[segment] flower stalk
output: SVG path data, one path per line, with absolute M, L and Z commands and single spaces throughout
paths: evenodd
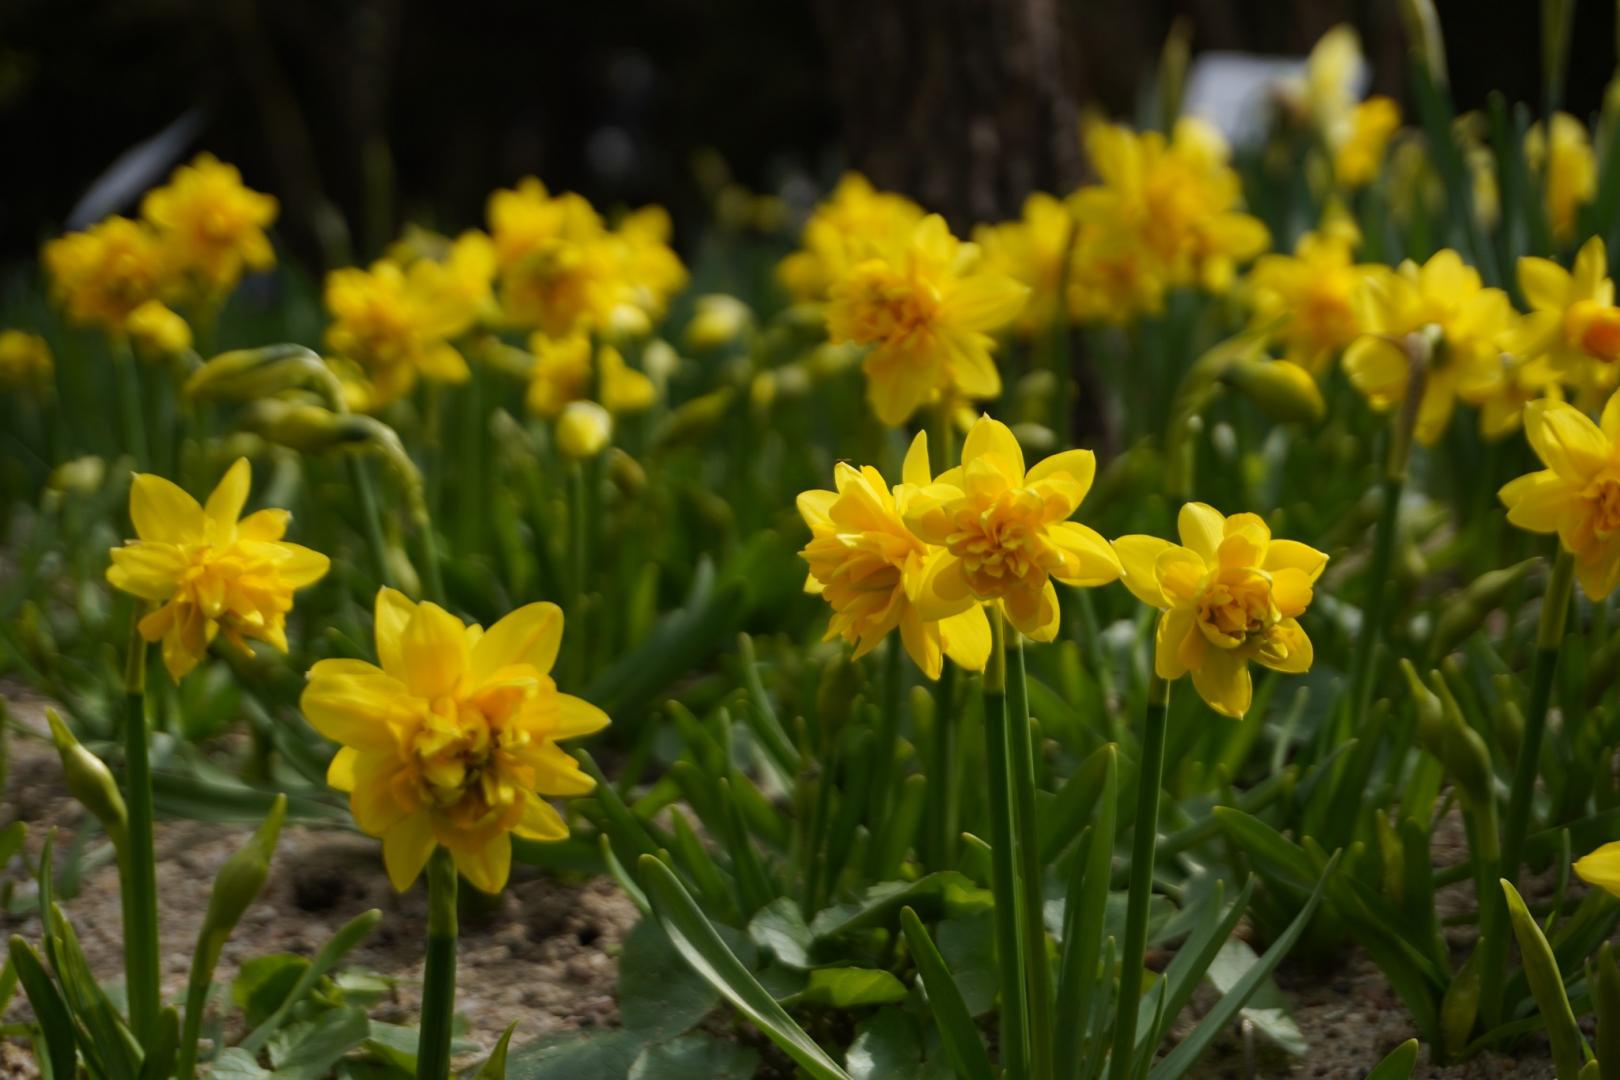
M 457 873 L 449 850 L 439 846 L 429 859 L 427 870 L 429 900 L 427 949 L 416 1074 L 419 1080 L 445 1080 L 450 1074 L 450 1065 L 455 992 L 457 934 Z
M 1054 1031 L 1053 995 L 1045 933 L 1043 876 L 1036 827 L 1034 754 L 1022 638 L 1016 634 L 1007 659 L 1006 701 L 1008 748 L 1012 789 L 1021 923 L 1020 944 L 1023 949 L 1031 1036 L 1031 1075 L 1037 1080 L 1049 1080 L 1055 1074 L 1052 1057 Z
M 1164 766 L 1169 684 L 1155 673 L 1150 678 L 1138 777 L 1138 796 L 1131 858 L 1126 925 L 1110 1073 L 1111 1080 L 1125 1080 L 1132 1075 L 1137 1028 L 1138 1006 L 1141 996 L 1146 947 L 1148 910 L 1153 888 L 1153 866 L 1156 853 L 1160 793 Z
M 1030 1055 L 1024 949 L 1021 934 L 1016 855 L 1014 845 L 1015 819 L 1008 755 L 1007 665 L 1004 620 L 997 606 L 990 614 L 992 649 L 984 680 L 986 736 L 987 790 L 991 822 L 992 889 L 994 896 L 995 935 L 1001 986 L 1000 1042 L 1004 1076 L 1027 1077 Z
M 121 885 L 125 901 L 125 971 L 131 1026 L 140 1044 L 149 1049 L 157 1035 L 161 1000 L 159 978 L 159 948 L 152 778 L 145 703 L 148 644 L 137 628 L 132 628 L 124 679 L 126 711 L 124 729 L 125 751 L 125 804 L 128 812 L 127 867 Z

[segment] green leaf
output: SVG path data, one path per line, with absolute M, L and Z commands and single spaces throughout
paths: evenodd
M 420 1038 L 419 1028 L 372 1020 L 362 1048 L 381 1060 L 391 1069 L 404 1075 L 415 1074 Z M 456 1056 L 480 1049 L 477 1044 L 459 1035 L 451 1043 L 451 1055 Z M 458 1033 L 466 1027 L 461 1017 L 455 1017 L 454 1025 Z
M 34 952 L 20 936 L 13 935 L 9 941 L 11 963 L 19 978 L 45 1039 L 52 1076 L 56 1080 L 70 1080 L 75 1074 L 77 1041 L 72 1020 L 66 1006 Z
M 1520 949 L 1522 963 L 1539 1010 L 1546 1023 L 1558 1080 L 1578 1080 L 1585 1056 L 1583 1038 L 1576 1023 L 1552 949 L 1513 885 L 1505 880 L 1500 883 L 1507 901 L 1510 922 Z
M 348 1052 L 367 1040 L 371 1034 L 371 1024 L 364 1011 L 358 1008 L 340 1008 L 324 1011 L 311 1020 L 298 1022 L 284 1027 L 270 1039 L 267 1049 L 278 1080 L 319 1080 Z
M 625 1028 L 649 1042 L 663 1041 L 685 1032 L 697 1024 L 719 1004 L 719 996 L 706 980 L 686 963 L 657 922 L 644 920 L 637 925 L 625 941 L 620 962 L 618 988 L 621 1018 Z
M 1410 1080 L 1418 1059 L 1419 1043 L 1417 1039 L 1410 1039 L 1399 1046 L 1379 1062 L 1367 1076 L 1365 1080 Z
M 593 1032 L 584 1036 L 574 1032 L 562 1033 L 530 1043 L 509 1055 L 506 1076 L 507 1080 L 624 1080 L 645 1046 L 643 1041 L 632 1033 L 618 1030 Z
M 1593 980 L 1596 1023 L 1597 1057 L 1600 1063 L 1602 1080 L 1620 1080 L 1620 968 L 1616 964 L 1611 944 L 1606 942 L 1599 948 Z
M 1288 1009 L 1286 1000 L 1273 981 L 1268 978 L 1263 980 L 1241 1014 L 1272 1042 L 1290 1055 L 1302 1056 L 1308 1051 L 1308 1044 Z M 1213 985 L 1223 994 L 1231 992 L 1242 978 L 1260 960 L 1253 949 L 1240 939 L 1227 939 L 1221 946 L 1206 974 Z
M 843 1009 L 896 1003 L 906 997 L 906 990 L 896 977 L 887 971 L 855 967 L 830 967 L 810 970 L 806 987 L 794 997 L 796 1003 L 828 1006 Z
M 254 1055 L 238 1047 L 230 1047 L 221 1051 L 210 1067 L 209 1076 L 218 1080 L 263 1080 L 274 1075 L 259 1064 Z
M 274 1014 L 311 963 L 307 958 L 288 953 L 277 953 L 252 958 L 242 965 L 231 985 L 231 997 L 237 1008 L 242 1011 L 247 1024 L 255 1027 Z
M 764 907 L 750 921 L 748 927 L 749 936 L 760 948 L 773 954 L 778 962 L 789 967 L 802 970 L 811 966 L 809 951 L 812 941 L 811 932 L 801 913 L 797 902 L 790 897 L 780 897 Z
M 929 937 L 915 910 L 907 906 L 900 913 L 901 928 L 916 965 L 945 1051 L 959 1076 L 971 1080 L 992 1080 L 993 1074 L 988 1055 L 968 1007 L 949 968 Z
M 983 912 L 977 914 L 942 920 L 936 926 L 937 947 L 968 1010 L 975 1017 L 985 1015 L 993 1008 L 999 988 L 994 942 L 994 925 L 991 913 Z
M 670 1041 L 649 1046 L 642 1051 L 630 1068 L 627 1080 L 750 1080 L 759 1068 L 760 1058 L 756 1050 L 731 1041 L 724 1041 L 703 1033 L 689 1033 Z
M 473 1080 L 505 1080 L 508 1054 L 510 1041 L 517 1024 L 514 1020 L 503 1032 L 491 1054 L 479 1068 L 474 1076 Z
M 1081 762 L 1075 772 L 1037 814 L 1037 831 L 1042 865 L 1050 864 L 1073 840 L 1093 818 L 1093 811 L 1103 790 L 1105 771 L 1112 762 L 1117 769 L 1117 749 L 1110 744 L 1098 749 Z M 1038 680 L 1029 680 L 1032 705 L 1036 704 Z M 1048 715 L 1037 710 L 1037 715 Z
M 854 1080 L 918 1080 L 924 1069 L 922 1041 L 917 1022 L 908 1014 L 898 1009 L 883 1009 L 857 1026 L 856 1036 L 845 1055 L 845 1066 Z
M 796 1024 L 777 1001 L 754 978 L 721 939 L 675 875 L 655 857 L 643 856 L 638 863 L 638 872 L 661 925 L 683 957 L 754 1024 L 816 1080 L 849 1080 L 847 1074 Z
M 1058 1016 L 1086 1018 L 1099 981 L 1112 977 L 1099 969 L 1117 821 L 1118 791 L 1117 747 L 1112 744 L 1104 747 L 1100 810 L 1092 827 L 1083 831 L 1080 846 L 1075 855 L 1065 901 L 1057 1002 Z M 1054 1034 L 1056 1059 L 1077 1060 L 1086 1034 L 1085 1023 L 1076 1021 L 1063 1026 Z
M 954 916 L 989 910 L 994 904 L 989 891 L 978 887 L 966 876 L 952 870 L 928 875 L 912 883 L 886 882 L 869 887 L 860 902 L 830 906 L 817 913 L 810 923 L 810 929 L 817 944 L 856 930 L 889 924 L 902 907 L 913 906 L 923 915 L 934 918 L 946 915 Z
M 353 918 L 336 932 L 319 951 L 275 1010 L 238 1044 L 250 1054 L 256 1054 L 285 1021 L 292 1007 L 315 986 L 319 979 L 367 936 L 381 918 L 379 909 L 371 909 Z
M 1190 1034 L 1171 1051 L 1149 1074 L 1151 1080 L 1178 1080 L 1199 1058 L 1218 1034 L 1229 1024 L 1298 940 L 1318 908 L 1325 890 L 1337 869 L 1342 854 L 1336 852 L 1329 861 L 1309 898 L 1296 917 L 1265 953 L 1203 1018 Z

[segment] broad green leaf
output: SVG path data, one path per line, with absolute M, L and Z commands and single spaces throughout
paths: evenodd
M 575 1032 L 562 1033 L 544 1038 L 509 1053 L 505 1080 L 625 1080 L 630 1069 L 644 1048 L 644 1043 L 637 1035 L 619 1030 L 605 1030 L 582 1035 Z
M 246 1023 L 255 1027 L 274 1014 L 310 965 L 309 959 L 288 953 L 280 953 L 254 957 L 242 964 L 231 984 L 231 997 L 237 1008 L 242 1011 Z
M 888 924 L 902 907 L 909 906 L 930 917 L 957 916 L 991 909 L 993 905 L 991 894 L 960 873 L 946 871 L 930 874 L 912 883 L 888 882 L 870 886 L 860 902 L 837 905 L 822 910 L 811 920 L 810 929 L 817 943 L 860 929 Z
M 391 1069 L 404 1075 L 415 1073 L 420 1037 L 420 1033 L 417 1027 L 372 1020 L 362 1048 L 370 1054 L 383 1060 Z M 452 1057 L 479 1050 L 478 1045 L 464 1037 L 465 1021 L 458 1015 L 452 1024 L 456 1035 L 451 1044 Z
M 670 1041 L 651 1045 L 642 1051 L 630 1068 L 627 1080 L 749 1080 L 755 1075 L 760 1063 L 759 1053 L 752 1048 L 702 1033 L 688 1033 Z
M 621 1018 L 624 1027 L 650 1043 L 672 1038 L 692 1028 L 719 1004 L 719 996 L 706 980 L 687 964 L 656 921 L 642 920 L 625 940 L 619 967 L 618 993 Z
M 1203 1018 L 1190 1034 L 1169 1053 L 1149 1074 L 1151 1080 L 1179 1080 L 1198 1059 L 1217 1035 L 1228 1025 L 1281 961 L 1302 934 L 1319 906 L 1326 888 L 1337 868 L 1341 855 L 1336 852 L 1329 860 L 1311 895 L 1294 920 L 1261 957 Z
M 854 967 L 816 968 L 809 972 L 807 986 L 794 998 L 797 1003 L 828 1006 L 843 1009 L 889 1004 L 902 1000 L 906 995 L 906 989 L 893 974 L 882 970 Z
M 240 1042 L 239 1046 L 255 1055 L 284 1022 L 293 1006 L 314 987 L 319 979 L 367 936 L 381 918 L 379 909 L 371 909 L 357 916 L 336 931 L 303 971 L 294 985 L 274 1011 Z
M 296 1022 L 281 1029 L 270 1039 L 267 1048 L 274 1071 L 279 1080 L 319 1080 L 349 1051 L 367 1040 L 371 1034 L 371 1023 L 363 1010 L 355 1007 L 326 1010 L 310 1020 Z
M 748 933 L 756 945 L 774 955 L 778 962 L 792 968 L 803 969 L 811 966 L 809 951 L 812 941 L 811 930 L 805 922 L 796 901 L 789 897 L 780 897 L 761 909 L 748 924 Z
M 992 1080 L 993 1072 L 985 1047 L 953 976 L 915 911 L 907 906 L 900 913 L 901 928 L 916 965 L 944 1049 L 959 1076 L 968 1080 Z
M 271 1071 L 261 1066 L 252 1054 L 238 1047 L 230 1047 L 221 1051 L 210 1067 L 209 1075 L 220 1080 L 265 1080 L 273 1075 Z
M 1270 978 L 1263 980 L 1242 1011 L 1242 1016 L 1251 1022 L 1267 1038 L 1290 1055 L 1302 1056 L 1308 1051 L 1308 1044 L 1288 1009 L 1286 999 Z M 1253 949 L 1240 939 L 1226 939 L 1205 974 L 1221 994 L 1230 993 L 1242 978 L 1260 960 Z
M 882 1009 L 857 1026 L 856 1035 L 845 1055 L 845 1066 L 854 1080 L 921 1080 L 927 1067 L 923 1059 L 923 1044 L 917 1021 L 901 1009 Z
M 638 863 L 638 872 L 657 917 L 677 949 L 700 974 L 816 1080 L 849 1080 L 846 1073 L 796 1024 L 777 1001 L 754 978 L 721 939 L 673 873 L 655 857 L 643 856 Z
M 935 927 L 938 951 L 948 966 L 957 989 L 971 1015 L 977 1017 L 988 1013 L 994 1006 L 999 986 L 995 955 L 993 916 L 986 911 L 977 914 L 942 920 Z

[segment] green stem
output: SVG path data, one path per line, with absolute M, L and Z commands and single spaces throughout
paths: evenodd
M 382 529 L 378 502 L 372 477 L 366 462 L 361 458 L 352 454 L 345 457 L 348 473 L 358 501 L 362 528 L 379 584 L 397 588 L 397 583 L 390 569 L 386 543 Z
M 1561 547 L 1548 582 L 1542 609 L 1536 649 L 1532 660 L 1531 695 L 1525 718 L 1525 728 L 1511 787 L 1504 832 L 1502 873 L 1509 881 L 1518 882 L 1524 840 L 1527 834 L 1547 715 L 1572 592 L 1574 563 L 1571 555 Z
M 1044 885 L 1036 823 L 1034 751 L 1029 710 L 1022 640 L 1015 632 L 1013 646 L 1009 651 L 1006 689 L 1008 748 L 1015 815 L 1015 845 L 1020 881 L 1021 944 L 1025 953 L 1025 967 L 1028 989 L 1031 1054 L 1031 1075 L 1037 1080 L 1049 1080 L 1053 1075 L 1054 1006 L 1044 921 Z
M 1350 726 L 1348 733 L 1341 728 L 1341 737 L 1360 731 L 1371 703 L 1374 662 L 1382 629 L 1391 567 L 1398 530 L 1399 505 L 1404 485 L 1404 475 L 1391 473 L 1383 480 L 1381 510 L 1377 525 L 1369 581 L 1369 589 L 1351 667 Z
M 450 1067 L 456 972 L 457 920 L 457 876 L 452 858 L 446 849 L 438 847 L 430 858 L 427 870 L 429 901 L 427 950 L 416 1074 L 419 1080 L 445 1080 L 450 1074 Z
M 887 822 L 899 738 L 903 696 L 901 692 L 904 680 L 903 656 L 904 650 L 897 633 L 890 636 L 884 657 L 883 690 L 884 697 L 877 736 L 868 818 L 869 828 L 875 833 L 879 826 Z M 876 875 L 884 855 L 880 844 L 872 843 L 867 852 L 866 862 L 869 876 Z
M 996 943 L 1001 994 L 1000 1043 L 1004 1077 L 1021 1079 L 1028 1076 L 1029 1032 L 1027 1022 L 1027 987 L 1020 936 L 1018 884 L 1014 832 L 1015 813 L 1010 783 L 1008 752 L 1007 677 L 1003 617 L 998 606 L 992 606 L 989 613 L 992 636 L 991 659 L 984 678 L 988 795 L 991 824 L 992 881 Z
M 1110 1071 L 1111 1080 L 1126 1080 L 1133 1074 L 1137 1023 L 1145 959 L 1149 903 L 1153 889 L 1153 866 L 1156 852 L 1160 794 L 1164 764 L 1169 685 L 1155 674 L 1150 679 L 1138 779 L 1138 798 L 1133 839 L 1124 948 L 1122 954 L 1118 1006 Z
M 954 664 L 947 660 L 944 665 L 935 696 L 934 729 L 931 741 L 926 793 L 928 802 L 926 817 L 930 827 L 927 866 L 932 871 L 949 869 L 954 865 L 959 809 L 957 763 L 957 746 L 958 734 L 954 700 L 957 672 Z
M 128 815 L 128 871 L 121 883 L 125 899 L 125 976 L 132 1029 L 141 1045 L 149 1050 L 157 1034 L 161 1004 L 155 846 L 153 827 L 154 816 L 151 766 L 145 708 L 147 644 L 137 628 L 132 630 L 125 672 L 126 713 L 124 726 L 126 787 L 125 798 Z
M 151 464 L 144 419 L 143 404 L 136 362 L 127 337 L 118 335 L 113 337 L 114 367 L 117 373 L 118 386 L 115 392 L 119 400 L 123 423 L 126 449 L 134 459 L 137 470 L 145 470 Z

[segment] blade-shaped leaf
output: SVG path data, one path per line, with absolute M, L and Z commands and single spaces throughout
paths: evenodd
M 914 910 L 908 906 L 900 912 L 901 928 L 918 970 L 944 1049 L 958 1076 L 971 1080 L 991 1080 L 993 1073 L 988 1055 L 971 1014 L 945 962 Z

